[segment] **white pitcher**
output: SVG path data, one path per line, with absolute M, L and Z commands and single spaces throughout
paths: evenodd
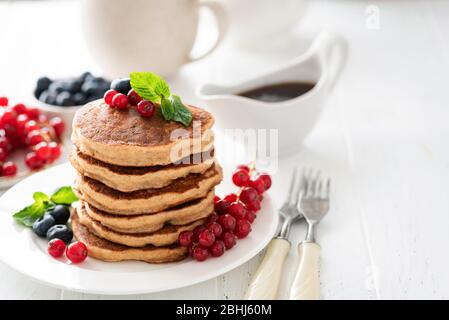
M 127 75 L 133 71 L 151 71 L 165 77 L 174 73 L 183 64 L 203 58 L 209 54 L 217 47 L 224 37 L 227 27 L 227 19 L 225 11 L 222 6 L 214 0 L 84 0 L 82 4 L 82 15 L 84 32 L 87 43 L 94 57 L 106 76 L 113 78 Z M 199 17 L 198 13 L 200 7 L 205 7 L 212 11 L 216 18 L 219 30 L 216 42 L 205 53 L 193 58 L 190 53 L 196 37 Z

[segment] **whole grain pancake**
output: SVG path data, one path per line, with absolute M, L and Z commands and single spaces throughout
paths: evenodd
M 72 215 L 71 223 L 74 235 L 77 240 L 83 242 L 87 247 L 89 256 L 100 260 L 112 262 L 114 261 L 135 260 L 143 261 L 151 263 L 161 263 L 178 261 L 184 259 L 187 255 L 187 249 L 176 244 L 170 245 L 171 246 L 158 247 L 151 245 L 138 248 L 129 247 L 106 240 L 97 236 L 80 222 L 77 214 L 76 213 Z
M 186 230 L 193 230 L 195 227 L 204 223 L 205 219 L 201 219 L 185 225 L 176 226 L 168 225 L 154 232 L 138 233 L 128 233 L 118 232 L 103 225 L 100 222 L 93 219 L 89 216 L 83 203 L 79 203 L 77 210 L 78 217 L 81 224 L 89 228 L 93 233 L 102 238 L 117 243 L 132 247 L 142 247 L 146 245 L 163 246 L 170 245 L 177 242 L 179 233 Z
M 222 168 L 217 164 L 216 164 L 201 174 L 197 174 L 193 173 L 184 178 L 174 180 L 172 184 L 162 188 L 140 190 L 126 193 L 113 189 L 98 181 L 82 175 L 78 174 L 74 186 L 74 190 L 81 199 L 106 212 L 113 212 L 114 214 L 131 215 L 141 214 L 142 212 L 149 213 L 153 213 L 167 209 L 195 199 L 202 198 L 206 196 L 214 186 L 220 183 L 222 179 Z
M 109 164 L 82 153 L 81 151 L 74 149 L 69 157 L 70 161 L 77 171 L 86 176 L 99 181 L 112 188 L 124 192 L 128 192 L 145 189 L 154 188 L 160 188 L 168 185 L 175 180 L 186 176 L 192 173 L 203 173 L 212 166 L 214 161 L 213 154 L 213 150 L 189 156 L 181 161 L 179 164 L 169 164 L 165 166 L 137 167 L 126 167 Z
M 95 220 L 99 221 L 103 225 L 115 231 L 126 233 L 144 233 L 157 231 L 167 225 L 184 225 L 206 217 L 214 210 L 214 204 L 213 202 L 214 192 L 211 190 L 205 198 L 197 199 L 169 209 L 164 211 L 150 214 L 128 215 L 120 215 L 107 213 L 96 208 L 86 202 L 82 201 L 88 215 Z
M 79 109 L 73 120 L 72 141 L 82 153 L 107 163 L 123 166 L 150 166 L 170 164 L 191 154 L 203 152 L 211 149 L 213 144 L 213 135 L 210 129 L 214 122 L 212 115 L 205 110 L 191 106 L 187 106 L 192 113 L 192 122 L 188 128 L 177 122 L 164 120 L 158 111 L 152 118 L 141 117 L 135 109 L 129 108 L 125 110 L 120 110 L 116 108 L 111 108 L 102 99 L 91 102 Z

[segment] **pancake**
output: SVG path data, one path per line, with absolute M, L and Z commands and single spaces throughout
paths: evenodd
M 115 231 L 126 233 L 143 233 L 156 231 L 167 225 L 184 225 L 206 217 L 214 210 L 214 205 L 213 201 L 214 193 L 212 190 L 205 198 L 197 199 L 179 206 L 171 208 L 168 210 L 150 214 L 128 215 L 122 215 L 110 214 L 100 210 L 89 204 L 87 202 L 81 201 L 84 205 L 87 213 L 93 219 L 98 221 L 103 225 Z
M 77 208 L 77 213 L 80 223 L 85 226 L 96 235 L 104 239 L 120 244 L 132 247 L 142 247 L 147 245 L 162 246 L 170 245 L 177 242 L 179 233 L 186 230 L 193 230 L 195 227 L 204 223 L 205 219 L 201 219 L 185 225 L 177 226 L 168 225 L 155 232 L 145 233 L 139 233 L 129 234 L 115 231 L 103 225 L 99 222 L 91 218 L 87 213 L 84 204 L 80 203 Z
M 134 248 L 115 243 L 101 238 L 97 236 L 79 222 L 78 214 L 72 214 L 72 228 L 75 238 L 79 241 L 83 242 L 88 248 L 88 254 L 90 257 L 105 261 L 112 262 L 130 260 L 144 261 L 150 263 L 162 263 L 179 261 L 183 259 L 187 256 L 187 249 L 176 244 L 163 247 L 158 247 L 151 245 L 139 248 Z
M 124 192 L 130 192 L 138 190 L 153 188 L 160 188 L 168 185 L 175 180 L 186 176 L 192 173 L 203 173 L 213 165 L 214 161 L 213 154 L 213 150 L 196 155 L 192 155 L 179 164 L 171 164 L 164 166 L 138 167 L 126 167 L 109 164 L 84 154 L 81 151 L 74 149 L 69 157 L 70 161 L 77 171 L 86 176 L 99 181 L 112 188 Z
M 75 180 L 74 189 L 79 198 L 87 202 L 100 210 L 116 214 L 127 215 L 134 215 L 144 213 L 155 213 L 184 203 L 192 200 L 205 197 L 215 185 L 219 184 L 222 179 L 222 169 L 217 163 L 202 174 L 191 174 L 184 178 L 178 179 L 168 186 L 156 189 L 148 189 L 130 192 L 126 193 L 113 189 L 98 181 L 79 174 Z
M 211 149 L 213 144 L 213 135 L 210 129 L 214 122 L 212 115 L 206 111 L 192 106 L 188 106 L 192 113 L 192 122 L 190 126 L 186 127 L 177 122 L 164 120 L 158 111 L 152 118 L 142 118 L 134 108 L 123 110 L 111 108 L 101 99 L 87 104 L 78 110 L 73 120 L 72 141 L 82 153 L 107 163 L 123 166 L 153 166 L 170 164 L 191 154 L 203 152 Z

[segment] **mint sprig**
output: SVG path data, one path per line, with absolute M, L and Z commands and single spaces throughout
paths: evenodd
M 156 103 L 160 103 L 161 113 L 165 120 L 179 122 L 186 126 L 190 125 L 192 118 L 192 113 L 182 102 L 179 96 L 171 94 L 168 84 L 161 78 L 157 75 L 149 72 L 132 72 L 130 75 L 130 83 L 132 87 L 142 99 Z
M 34 203 L 30 205 L 15 213 L 13 217 L 17 222 L 27 227 L 31 227 L 36 220 L 43 216 L 45 212 L 53 207 L 58 204 L 62 204 L 69 205 L 78 200 L 78 199 L 69 185 L 64 187 L 60 188 L 50 197 L 44 193 L 40 192 L 35 192 L 33 195 Z

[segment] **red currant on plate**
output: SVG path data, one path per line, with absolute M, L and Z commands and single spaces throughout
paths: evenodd
M 240 164 L 242 165 L 238 165 L 237 168 L 239 170 L 243 170 L 248 172 L 249 174 L 250 168 L 246 165 Z
M 9 161 L 7 162 L 5 162 L 2 167 L 2 175 L 5 176 L 15 176 L 17 172 L 17 167 L 13 162 Z
M 198 225 L 200 226 L 196 226 L 193 230 L 193 241 L 197 241 L 200 233 L 206 229 L 207 228 L 203 225 Z
M 29 146 L 33 146 L 38 144 L 43 141 L 44 141 L 44 139 L 39 130 L 34 130 L 27 134 L 27 136 L 26 141 Z
M 25 162 L 28 167 L 33 170 L 38 169 L 43 167 L 44 163 L 37 155 L 35 152 L 29 152 L 25 157 Z
M 235 201 L 230 205 L 228 209 L 228 213 L 237 219 L 242 219 L 245 217 L 246 213 L 246 208 L 244 204 L 240 201 Z
M 57 136 L 57 137 L 61 137 L 61 136 L 65 129 L 65 125 L 62 119 L 58 117 L 54 117 L 50 120 L 50 124 L 53 128 Z
M 13 108 L 13 109 L 16 113 L 18 115 L 25 114 L 27 111 L 27 109 L 25 105 L 21 103 L 16 104 Z
M 270 175 L 266 173 L 263 173 L 259 175 L 258 179 L 260 179 L 264 182 L 265 188 L 265 190 L 271 189 L 270 188 L 272 184 L 271 176 Z
M 236 201 L 238 197 L 237 196 L 235 193 L 231 193 L 231 194 L 226 195 L 224 199 L 225 200 L 229 201 L 231 203 Z
M 40 110 L 37 108 L 28 108 L 27 112 L 26 113 L 30 119 L 34 120 L 38 120 L 40 114 Z
M 215 213 L 211 213 L 213 214 L 210 214 L 207 218 L 205 223 L 206 225 L 210 223 L 215 222 L 218 220 L 218 215 Z
M 29 120 L 29 121 L 25 123 L 24 128 L 24 133 L 27 134 L 31 132 L 32 131 L 36 130 L 40 130 L 40 127 L 35 120 Z
M 193 232 L 191 231 L 187 231 L 187 230 L 181 232 L 178 237 L 179 244 L 184 247 L 188 247 L 193 241 Z
M 141 103 L 142 99 L 137 93 L 134 89 L 132 89 L 128 92 L 127 97 L 128 95 L 129 104 L 134 105 L 132 106 L 137 106 L 140 101 Z
M 79 263 L 85 260 L 88 254 L 87 246 L 83 243 L 78 241 L 73 243 L 72 243 L 67 247 L 66 254 L 67 258 L 73 263 Z
M 209 249 L 211 256 L 216 257 L 218 257 L 224 254 L 225 248 L 224 242 L 221 240 L 216 240 L 213 244 Z
M 240 196 L 240 200 L 248 206 L 248 203 L 252 202 L 258 199 L 258 193 L 254 188 L 250 187 L 246 187 L 242 189 Z
M 218 201 L 214 206 L 215 212 L 220 215 L 227 213 L 227 211 L 231 203 L 228 201 L 223 199 L 223 200 Z
M 66 245 L 63 240 L 55 238 L 50 241 L 49 241 L 47 250 L 48 252 L 52 257 L 57 258 L 61 257 L 63 255 L 66 248 Z
M 110 106 L 112 106 L 112 100 L 114 96 L 118 93 L 116 90 L 111 89 L 107 91 L 106 91 L 104 95 L 104 97 L 105 103 L 106 103 Z
M 2 97 L 4 96 L 0 97 L 0 106 L 8 106 L 8 104 L 9 102 L 7 97 Z
M 237 220 L 236 226 L 234 230 L 234 234 L 239 238 L 245 238 L 251 231 L 251 225 L 249 221 L 242 219 L 241 220 Z
M 137 106 L 137 110 L 142 117 L 146 117 L 148 118 L 153 116 L 156 110 L 156 109 L 155 105 L 151 102 L 149 101 L 143 100 L 139 102 Z
M 250 180 L 249 185 L 250 186 L 256 190 L 259 194 L 261 194 L 266 191 L 265 187 L 265 183 L 260 177 L 254 180 Z
M 228 250 L 235 246 L 236 242 L 236 236 L 231 232 L 225 232 L 224 234 L 223 232 L 222 239 L 225 246 L 226 250 Z
M 194 259 L 201 262 L 207 259 L 209 255 L 209 253 L 207 249 L 201 246 L 197 246 L 193 248 L 193 252 L 192 255 Z
M 255 212 L 251 210 L 247 210 L 246 214 L 244 218 L 244 219 L 250 221 L 248 222 L 253 223 L 256 217 L 256 216 Z
M 54 142 L 50 142 L 48 145 L 48 146 L 50 149 L 50 156 L 49 161 L 52 162 L 58 159 L 60 156 L 62 152 L 61 150 L 61 146 L 58 143 Z
M 221 198 L 219 196 L 215 195 L 213 201 L 214 199 L 214 204 L 221 200 Z
M 250 177 L 248 171 L 240 169 L 238 170 L 236 170 L 232 176 L 232 180 L 235 185 L 240 187 L 247 186 L 250 180 Z
M 218 220 L 217 220 L 224 230 L 229 231 L 230 231 L 234 230 L 236 223 L 236 219 L 232 216 L 229 214 L 226 214 L 219 216 Z
M 0 163 L 5 161 L 7 157 L 7 152 L 4 150 L 6 149 L 0 148 Z
M 205 247 L 209 247 L 215 242 L 215 238 L 214 234 L 211 230 L 207 229 L 204 229 L 198 236 L 198 240 L 199 244 Z
M 48 160 L 51 156 L 51 150 L 47 143 L 45 142 L 41 142 L 35 146 L 35 151 L 37 156 L 40 160 L 44 161 Z
M 112 99 L 112 106 L 117 108 L 120 109 L 126 109 L 128 105 L 128 97 L 125 95 L 121 93 L 117 93 Z
M 207 224 L 206 223 L 206 228 L 210 230 L 214 235 L 217 238 L 221 236 L 223 231 L 223 229 L 219 223 L 215 222 L 211 222 Z

